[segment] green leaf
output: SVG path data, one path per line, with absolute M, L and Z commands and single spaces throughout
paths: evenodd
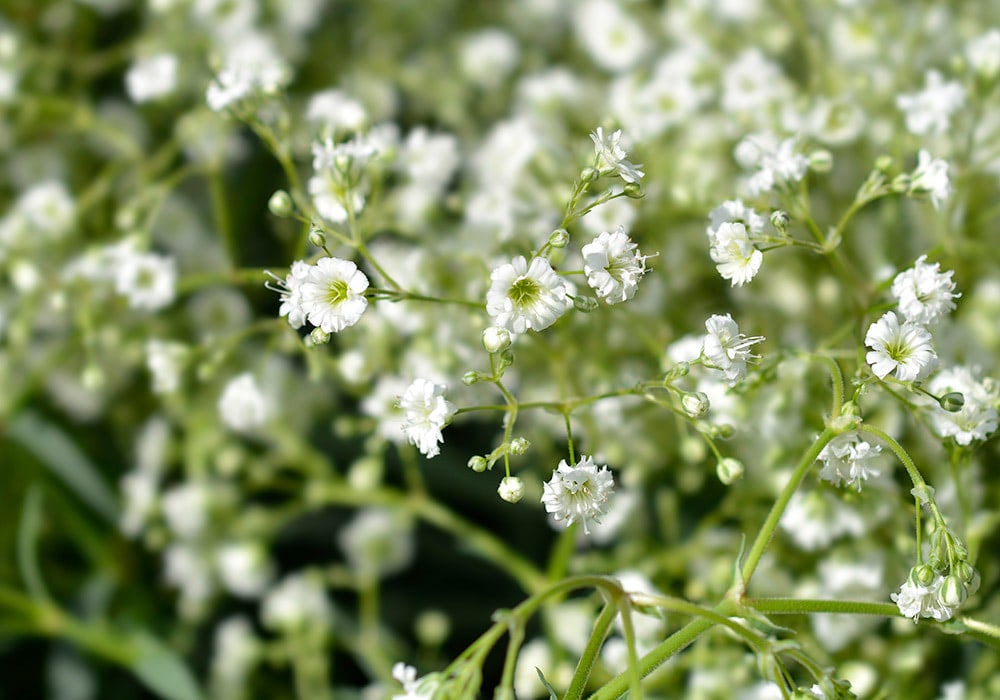
M 167 700 L 203 700 L 204 697 L 190 669 L 176 653 L 160 640 L 148 633 L 142 632 L 131 637 L 134 657 L 129 666 L 132 671 L 148 688 Z
M 536 667 L 535 669 L 543 686 L 547 689 L 550 695 L 550 700 L 559 700 L 557 693 L 551 685 L 546 679 L 543 673 L 540 669 Z
M 36 484 L 31 486 L 26 495 L 20 520 L 17 539 L 17 553 L 18 565 L 27 590 L 33 599 L 49 600 L 50 598 L 42 577 L 37 557 L 37 547 L 38 537 L 41 526 L 42 504 L 42 493 L 40 487 Z
M 78 498 L 112 524 L 118 521 L 118 507 L 116 497 L 106 484 L 97 469 L 66 433 L 34 413 L 25 411 L 11 420 L 7 427 L 7 436 L 16 441 L 35 457 L 68 487 Z

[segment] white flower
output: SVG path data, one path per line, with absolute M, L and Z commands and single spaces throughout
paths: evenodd
M 709 231 L 710 255 L 723 279 L 729 280 L 732 286 L 740 286 L 751 281 L 758 272 L 762 263 L 763 253 L 754 246 L 745 225 L 738 222 L 721 223 L 714 232 Z
M 269 272 L 265 273 L 273 280 L 264 284 L 267 288 L 280 294 L 279 316 L 288 318 L 289 325 L 294 329 L 300 329 L 306 322 L 306 314 L 302 306 L 301 286 L 308 276 L 311 266 L 305 262 L 300 260 L 292 263 L 288 276 L 283 281 Z
M 597 157 L 597 168 L 601 171 L 617 171 L 618 175 L 627 183 L 638 183 L 644 175 L 640 165 L 635 165 L 627 160 L 628 154 L 621 145 L 622 133 L 620 129 L 606 136 L 602 127 L 597 127 L 595 131 L 590 134 L 595 146 L 595 153 Z
M 933 428 L 938 435 L 944 438 L 953 437 L 958 445 L 968 446 L 975 440 L 984 440 L 998 428 L 998 413 L 995 407 L 1000 399 L 1000 388 L 994 380 L 990 379 L 983 380 L 978 378 L 978 369 L 974 370 L 966 367 L 954 367 L 940 371 L 928 383 L 928 390 L 936 396 L 942 396 L 951 392 L 958 392 L 962 394 L 964 402 L 960 410 L 953 412 L 947 411 L 936 402 L 931 405 L 929 417 Z
M 170 394 L 176 391 L 180 382 L 181 373 L 189 353 L 188 347 L 183 343 L 153 339 L 149 339 L 146 344 L 146 362 L 147 368 L 152 378 L 152 392 L 159 394 Z
M 31 230 L 53 239 L 60 237 L 69 231 L 74 218 L 76 205 L 70 193 L 62 182 L 57 180 L 48 180 L 34 185 L 24 192 L 17 200 L 15 210 L 21 214 Z
M 324 169 L 309 179 L 307 187 L 314 206 L 322 218 L 333 223 L 345 223 L 351 215 L 357 215 L 364 208 L 365 202 L 364 194 L 357 190 L 347 191 L 340 175 L 332 169 Z
M 710 212 L 710 223 L 707 233 L 710 239 L 717 234 L 719 228 L 725 223 L 741 223 L 751 237 L 762 233 L 766 222 L 764 217 L 759 214 L 752 208 L 745 206 L 741 199 L 725 201 Z
M 178 538 L 186 540 L 195 539 L 204 532 L 209 521 L 212 498 L 209 485 L 201 481 L 190 481 L 180 483 L 162 494 L 161 509 L 169 531 Z
M 932 618 L 940 623 L 951 618 L 953 613 L 952 609 L 942 603 L 939 597 L 939 592 L 944 582 L 944 576 L 936 575 L 929 585 L 924 586 L 914 581 L 912 574 L 900 587 L 899 591 L 890 595 L 891 600 L 896 603 L 901 614 L 916 621 L 920 618 Z
M 726 68 L 722 78 L 722 88 L 721 105 L 724 112 L 730 114 L 735 112 L 749 114 L 758 113 L 767 108 L 769 104 L 780 100 L 789 93 L 789 84 L 779 65 L 765 56 L 757 47 L 745 49 Z
M 502 500 L 511 503 L 517 503 L 523 498 L 524 490 L 524 483 L 519 477 L 509 476 L 503 478 L 498 488 L 498 494 Z
M 297 572 L 288 575 L 268 592 L 261 605 L 261 621 L 266 628 L 277 631 L 286 632 L 304 628 L 322 629 L 329 625 L 333 617 L 333 610 L 319 577 L 308 573 Z
M 463 75 L 478 86 L 489 89 L 496 89 L 510 74 L 516 68 L 520 54 L 520 48 L 516 39 L 507 32 L 496 28 L 486 28 L 463 38 L 459 53 L 459 65 Z
M 287 85 L 291 77 L 291 72 L 287 64 L 278 55 L 270 39 L 262 35 L 250 33 L 242 37 L 230 48 L 221 68 L 216 77 L 209 85 L 206 92 L 206 102 L 213 111 L 221 111 L 253 96 L 274 94 Z
M 589 286 L 594 289 L 597 295 L 609 304 L 623 302 L 634 297 L 639 281 L 646 272 L 645 264 L 646 256 L 641 255 L 636 245 L 625 232 L 624 227 L 620 225 L 614 233 L 603 232 L 590 243 L 584 246 L 581 251 L 584 261 L 584 269 Z
M 948 174 L 948 162 L 942 159 L 934 159 L 927 151 L 922 149 L 918 154 L 918 163 L 910 178 L 908 194 L 915 196 L 927 196 L 930 200 L 935 209 L 939 209 L 942 202 L 951 195 L 951 186 Z
M 249 373 L 244 373 L 230 380 L 226 385 L 218 401 L 217 407 L 223 424 L 235 431 L 245 433 L 249 432 L 263 425 L 269 416 L 270 408 L 268 401 L 260 389 L 253 375 Z
M 163 53 L 139 59 L 130 67 L 125 76 L 126 90 L 130 98 L 137 103 L 147 102 L 170 94 L 175 89 L 177 82 L 178 59 L 174 54 Z
M 431 458 L 439 454 L 439 444 L 443 442 L 442 430 L 456 413 L 456 406 L 444 398 L 447 387 L 423 378 L 414 380 L 399 399 L 398 404 L 404 413 L 403 431 L 408 440 L 418 448 L 426 457 Z
M 960 83 L 953 81 L 946 82 L 938 71 L 928 70 L 925 77 L 925 86 L 923 91 L 899 95 L 896 99 L 897 107 L 905 113 L 906 127 L 911 133 L 919 135 L 928 134 L 942 134 L 947 131 L 951 115 L 961 108 L 965 100 L 965 90 Z
M 119 266 L 115 278 L 115 291 L 128 299 L 130 308 L 151 311 L 155 311 L 164 308 L 173 302 L 176 292 L 177 271 L 173 258 L 153 253 L 135 253 L 119 259 Z
M 817 459 L 825 463 L 819 472 L 819 477 L 837 485 L 855 486 L 860 491 L 862 481 L 879 475 L 879 469 L 874 463 L 881 452 L 881 446 L 872 444 L 862 439 L 856 431 L 840 434 L 829 442 L 819 454 Z
M 607 0 L 591 0 L 574 10 L 576 36 L 595 63 L 604 68 L 614 71 L 619 71 L 631 67 L 646 52 L 648 40 L 641 24 L 624 12 L 618 3 Z
M 260 642 L 254 633 L 252 624 L 244 615 L 226 618 L 215 628 L 211 666 L 212 697 L 231 699 L 245 697 L 245 687 L 248 676 L 260 657 L 262 651 Z
M 761 336 L 747 337 L 739 332 L 738 326 L 729 314 L 724 315 L 712 315 L 705 323 L 707 334 L 704 339 L 703 353 L 712 367 L 722 371 L 732 386 L 746 376 L 747 363 L 759 359 L 759 356 L 752 354 L 749 348 L 765 339 Z
M 966 46 L 965 53 L 970 67 L 977 73 L 987 79 L 993 79 L 1000 71 L 1000 30 L 993 28 L 981 36 L 969 42 Z
M 925 263 L 927 255 L 923 255 L 916 260 L 913 267 L 898 274 L 893 281 L 891 291 L 907 321 L 919 324 L 930 324 L 942 317 L 955 308 L 953 300 L 962 295 L 954 293 L 955 285 L 952 279 L 953 271 L 939 272 L 940 263 L 929 264 Z
M 540 331 L 552 325 L 567 309 L 567 294 L 565 282 L 559 277 L 546 259 L 539 257 L 533 258 L 529 266 L 523 256 L 517 256 L 510 263 L 499 266 L 491 272 L 491 285 L 487 293 L 486 311 L 493 319 L 493 324 L 505 328 L 513 333 L 520 334 L 530 330 Z
M 268 587 L 274 574 L 274 569 L 263 546 L 255 542 L 238 542 L 224 545 L 215 552 L 215 560 L 220 581 L 225 588 L 235 596 L 248 599 L 258 598 Z
M 573 466 L 568 465 L 565 460 L 561 460 L 558 466 L 553 472 L 551 479 L 543 485 L 543 493 L 541 501 L 556 524 L 562 526 L 568 526 L 577 521 L 582 521 L 585 533 L 589 534 L 589 520 L 598 521 L 608 508 L 608 501 L 614 487 L 613 476 L 606 466 L 598 467 L 589 456 L 584 456 Z
M 398 662 L 393 666 L 392 673 L 393 677 L 403 686 L 403 694 L 394 694 L 390 700 L 431 700 L 440 685 L 436 677 L 432 675 L 422 678 L 417 678 L 416 669 L 402 662 Z
M 315 93 L 310 99 L 307 106 L 305 117 L 307 121 L 334 130 L 357 130 L 363 127 L 367 120 L 367 114 L 362 104 L 339 90 L 331 89 Z
M 367 278 L 352 261 L 329 257 L 324 257 L 311 266 L 299 286 L 301 309 L 310 323 L 328 333 L 338 332 L 357 323 L 367 307 L 368 302 L 364 294 L 370 284 Z
M 931 334 L 921 325 L 908 321 L 901 324 L 896 314 L 890 310 L 870 326 L 865 337 L 865 345 L 871 349 L 866 356 L 866 360 L 872 367 L 873 373 L 882 380 L 892 372 L 899 381 L 912 381 L 922 378 L 929 372 L 937 358 L 936 354 L 931 344 Z
M 798 152 L 797 141 L 793 138 L 778 141 L 773 134 L 755 134 L 746 137 L 736 146 L 735 157 L 742 167 L 756 169 L 748 183 L 750 193 L 755 196 L 770 191 L 779 186 L 783 186 L 797 182 L 803 178 L 808 170 L 809 161 L 804 155 Z

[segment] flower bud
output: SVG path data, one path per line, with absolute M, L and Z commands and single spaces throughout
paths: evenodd
M 511 476 L 503 478 L 498 488 L 498 493 L 503 500 L 510 503 L 517 503 L 523 498 L 524 492 L 524 485 L 520 478 Z
M 884 173 L 889 171 L 893 166 L 893 160 L 891 156 L 887 155 L 882 155 L 875 160 L 874 169 Z
M 721 483 L 725 485 L 729 485 L 742 477 L 745 471 L 744 465 L 738 459 L 727 457 L 720 460 L 717 465 L 716 470 L 717 475 Z
M 716 427 L 715 434 L 718 437 L 722 439 L 731 439 L 735 434 L 735 427 L 729 423 L 725 423 Z
M 283 218 L 290 216 L 294 211 L 294 204 L 288 192 L 279 189 L 273 193 L 268 202 L 268 209 L 275 216 Z
M 315 345 L 322 345 L 328 343 L 331 338 L 331 334 L 325 331 L 320 327 L 315 327 L 310 334 L 310 338 Z
M 461 381 L 467 386 L 473 385 L 479 382 L 482 378 L 479 372 L 471 370 L 463 374 Z
M 598 306 L 598 302 L 596 298 L 588 296 L 574 296 L 573 301 L 574 307 L 579 311 L 586 313 L 594 311 Z
M 414 630 L 417 640 L 425 647 L 436 647 L 443 643 L 450 633 L 451 625 L 448 616 L 440 610 L 425 610 L 418 615 L 414 623 Z
M 626 196 L 633 199 L 640 199 L 644 197 L 644 193 L 639 183 L 630 183 L 632 182 L 624 184 L 623 191 Z
M 484 472 L 488 467 L 488 463 L 485 457 L 477 455 L 470 458 L 467 463 L 467 466 L 475 472 L 480 473 Z
M 519 456 L 525 454 L 528 450 L 530 446 L 530 442 L 526 439 L 522 437 L 517 437 L 510 441 L 509 450 L 510 454 Z
M 939 402 L 940 405 L 944 410 L 952 413 L 961 411 L 965 402 L 963 394 L 959 392 L 950 392 L 940 397 Z
M 580 181 L 586 183 L 592 182 L 597 179 L 600 175 L 598 170 L 592 167 L 585 167 L 581 172 L 580 177 Z
M 559 228 L 553 231 L 549 238 L 548 243 L 552 248 L 564 248 L 568 243 L 570 239 L 570 235 L 566 229 Z
M 782 235 L 786 235 L 788 226 L 791 219 L 790 215 L 785 210 L 775 210 L 771 215 L 770 220 L 773 227 Z
M 830 172 L 833 165 L 833 158 L 831 152 L 825 149 L 821 149 L 811 153 L 808 158 L 809 164 L 809 168 L 815 172 L 822 173 Z
M 702 392 L 692 392 L 690 393 L 685 393 L 682 398 L 682 405 L 685 412 L 692 418 L 699 418 L 705 416 L 710 407 L 710 401 L 706 394 Z
M 484 330 L 482 336 L 482 342 L 485 349 L 491 354 L 501 352 L 509 347 L 511 343 L 511 335 L 506 329 L 501 327 L 491 326 Z
M 326 244 L 326 237 L 324 233 L 317 228 L 312 228 L 309 234 L 309 240 L 310 244 L 317 248 L 323 248 Z
M 958 576 L 953 574 L 945 577 L 938 594 L 940 602 L 946 606 L 952 608 L 956 608 L 962 605 L 966 600 L 968 593 L 965 585 Z
M 935 580 L 936 573 L 932 567 L 926 564 L 922 564 L 911 569 L 910 575 L 910 579 L 914 584 L 925 587 L 929 586 Z
M 502 370 L 510 366 L 514 363 L 514 353 L 509 347 L 500 353 L 499 358 L 499 369 Z

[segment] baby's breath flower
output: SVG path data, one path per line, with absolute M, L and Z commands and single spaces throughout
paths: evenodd
M 222 111 L 256 95 L 271 95 L 285 87 L 291 78 L 291 72 L 288 66 L 278 54 L 269 38 L 259 34 L 250 33 L 230 48 L 216 77 L 209 85 L 206 92 L 206 102 L 213 111 Z
M 627 235 L 623 226 L 619 226 L 614 233 L 603 232 L 590 243 L 582 248 L 584 268 L 589 286 L 594 289 L 597 295 L 609 304 L 620 303 L 632 298 L 636 292 L 639 282 L 646 271 L 645 264 L 646 256 L 641 255 L 636 245 Z
M 561 460 L 558 466 L 553 472 L 551 479 L 543 485 L 542 502 L 556 524 L 562 526 L 568 526 L 579 520 L 583 523 L 585 533 L 589 534 L 589 520 L 598 521 L 608 509 L 608 501 L 614 487 L 613 476 L 606 466 L 598 467 L 589 456 L 584 456 L 573 466 L 568 465 L 565 460 Z
M 747 363 L 758 360 L 759 356 L 752 354 L 750 348 L 764 340 L 763 336 L 748 337 L 739 332 L 738 326 L 729 314 L 723 315 L 713 315 L 705 323 L 707 333 L 704 339 L 703 354 L 712 367 L 722 371 L 731 385 L 746 377 Z
M 338 332 L 357 323 L 367 307 L 368 302 L 364 294 L 370 284 L 367 278 L 352 261 L 330 257 L 323 257 L 310 267 L 300 282 L 299 289 L 301 310 L 309 322 L 328 333 Z M 291 277 L 286 283 L 290 289 L 288 302 L 292 300 Z M 292 309 L 290 305 L 289 313 L 290 323 Z
M 398 406 L 404 413 L 403 431 L 408 440 L 418 448 L 426 457 L 431 458 L 440 454 L 439 444 L 443 442 L 442 430 L 449 422 L 456 411 L 456 406 L 444 398 L 446 387 L 423 378 L 417 378 L 406 390 L 403 395 L 399 397 Z
M 900 309 L 907 321 L 918 324 L 930 324 L 942 317 L 955 308 L 953 300 L 962 295 L 954 293 L 955 285 L 952 279 L 953 271 L 939 272 L 940 263 L 929 264 L 925 263 L 927 255 L 923 255 L 917 259 L 913 267 L 898 274 L 893 281 L 891 291 L 894 298 L 898 301 Z
M 620 129 L 606 136 L 602 127 L 598 127 L 590 136 L 595 146 L 595 151 L 598 161 L 598 168 L 602 171 L 615 171 L 627 183 L 639 183 L 644 174 L 640 169 L 642 165 L 635 165 L 627 160 L 628 154 L 621 145 L 622 133 Z
M 517 477 L 509 476 L 502 479 L 498 489 L 498 493 L 501 499 L 510 503 L 517 503 L 523 498 L 524 490 L 524 485 L 522 480 Z
M 333 610 L 319 577 L 311 572 L 296 572 L 286 576 L 267 593 L 261 605 L 261 622 L 268 629 L 286 633 L 298 631 L 306 628 L 323 630 L 329 625 L 333 617 Z
M 901 324 L 896 313 L 889 311 L 870 326 L 865 337 L 865 345 L 872 349 L 866 354 L 866 360 L 872 367 L 873 373 L 882 380 L 892 372 L 899 381 L 912 381 L 922 378 L 929 372 L 938 357 L 931 344 L 931 334 L 922 326 L 909 320 Z
M 750 194 L 754 196 L 771 191 L 776 188 L 800 181 L 805 175 L 809 167 L 809 159 L 798 151 L 797 139 L 790 138 L 779 141 L 775 135 L 768 133 L 747 135 L 736 147 L 735 158 L 744 168 L 755 169 L 748 183 Z
M 952 392 L 959 392 L 964 400 L 958 411 L 947 411 L 935 402 L 930 408 L 930 422 L 935 432 L 943 438 L 952 437 L 958 445 L 966 446 L 977 440 L 984 440 L 998 428 L 998 415 L 996 406 L 1000 400 L 1000 388 L 994 380 L 978 378 L 978 368 L 952 367 L 938 372 L 928 383 L 928 389 L 936 395 L 942 395 Z
M 247 433 L 259 427 L 265 423 L 270 413 L 270 406 L 266 398 L 259 388 L 253 375 L 249 373 L 244 373 L 229 381 L 219 399 L 218 404 L 218 410 L 223 423 L 231 429 L 238 432 Z
M 301 328 L 306 323 L 306 314 L 302 306 L 301 286 L 308 276 L 311 266 L 302 260 L 293 262 L 287 278 L 282 280 L 271 273 L 266 273 L 271 279 L 264 285 L 269 289 L 280 294 L 279 316 L 288 318 L 289 325 L 295 329 Z
M 182 343 L 153 339 L 149 339 L 146 344 L 146 364 L 152 379 L 152 392 L 159 394 L 171 394 L 178 388 L 183 367 L 189 353 L 188 347 Z
M 137 60 L 126 73 L 125 77 L 126 89 L 131 99 L 137 103 L 148 102 L 168 95 L 175 90 L 177 82 L 178 59 L 176 55 L 169 53 L 161 53 Z
M 546 259 L 539 257 L 533 258 L 529 266 L 524 256 L 516 256 L 511 263 L 500 265 L 491 274 L 492 283 L 487 293 L 487 313 L 493 318 L 494 324 L 517 334 L 532 330 L 539 331 L 553 324 L 567 310 L 567 299 L 565 282 L 556 273 Z
M 116 260 L 118 266 L 115 273 L 115 291 L 128 299 L 129 306 L 134 309 L 149 311 L 157 311 L 171 304 L 175 298 L 177 274 L 175 262 L 173 258 L 154 253 L 140 252 L 132 248 L 121 253 Z
M 925 86 L 922 91 L 897 95 L 896 106 L 905 113 L 906 127 L 911 133 L 919 135 L 928 134 L 942 134 L 947 131 L 951 115 L 961 108 L 965 100 L 965 89 L 956 81 L 946 81 L 937 70 L 928 70 L 925 77 Z
M 840 434 L 826 445 L 816 458 L 825 464 L 819 471 L 819 477 L 837 485 L 855 486 L 860 492 L 862 481 L 878 475 L 879 471 L 874 463 L 881 452 L 881 446 L 872 444 L 862 439 L 856 431 Z
M 945 578 L 938 574 L 927 584 L 921 584 L 911 572 L 910 576 L 900 587 L 899 591 L 890 595 L 891 600 L 896 603 L 901 614 L 917 622 L 918 618 L 932 618 L 941 623 L 951 618 L 953 614 L 952 609 L 940 600 L 939 593 Z
M 723 279 L 729 280 L 732 286 L 740 286 L 751 281 L 758 272 L 762 263 L 763 254 L 753 244 L 743 223 L 735 222 L 727 222 L 720 225 L 714 232 L 710 232 L 710 255 Z
M 936 159 L 931 156 L 928 151 L 921 149 L 918 154 L 918 163 L 909 180 L 908 194 L 915 196 L 925 196 L 929 198 L 935 209 L 939 209 L 942 202 L 951 195 L 951 185 L 948 174 L 949 163 L 942 159 Z
M 433 675 L 418 679 L 415 668 L 402 662 L 397 662 L 393 667 L 392 672 L 393 678 L 403 686 L 403 694 L 394 694 L 391 700 L 432 700 L 440 684 L 437 678 Z

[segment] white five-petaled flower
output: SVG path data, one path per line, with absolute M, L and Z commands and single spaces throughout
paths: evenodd
M 737 324 L 730 315 L 714 315 L 707 319 L 705 325 L 707 333 L 704 339 L 702 352 L 712 367 L 722 371 L 730 384 L 734 384 L 746 376 L 748 362 L 758 360 L 759 356 L 752 354 L 750 350 L 752 346 L 763 341 L 764 336 L 754 336 L 748 337 L 740 333 Z
M 929 264 L 925 263 L 927 255 L 923 255 L 916 260 L 913 267 L 898 274 L 893 281 L 891 291 L 907 321 L 920 324 L 931 324 L 955 308 L 953 300 L 962 295 L 954 293 L 955 284 L 952 279 L 953 271 L 940 272 L 940 263 Z
M 710 223 L 707 232 L 710 239 L 715 235 L 721 225 L 728 222 L 742 223 L 750 236 L 762 234 L 766 222 L 764 217 L 759 214 L 752 208 L 745 205 L 740 199 L 725 201 L 709 213 Z
M 818 459 L 822 461 L 824 465 L 819 472 L 820 477 L 836 485 L 855 486 L 857 490 L 861 491 L 861 482 L 869 478 L 878 476 L 879 470 L 875 462 L 881 451 L 881 447 L 863 440 L 856 431 L 840 434 L 829 442 L 818 455 Z
M 607 512 L 609 498 L 614 489 L 614 479 L 609 469 L 605 466 L 598 467 L 589 456 L 583 455 L 575 465 L 571 466 L 562 460 L 554 471 L 550 480 L 543 485 L 543 493 L 541 501 L 556 524 L 562 526 L 568 526 L 577 521 L 582 521 L 585 533 L 589 535 L 589 520 L 597 521 Z
M 627 183 L 638 183 L 644 175 L 640 165 L 633 164 L 627 160 L 627 153 L 621 145 L 622 131 L 618 130 L 606 136 L 602 127 L 598 127 L 590 136 L 594 144 L 598 163 L 597 168 L 602 171 L 611 170 L 617 171 L 618 175 Z
M 585 272 L 589 286 L 594 289 L 597 295 L 609 304 L 619 303 L 631 299 L 635 294 L 639 281 L 646 272 L 645 264 L 646 256 L 641 255 L 636 245 L 627 235 L 623 226 L 619 226 L 614 233 L 603 232 L 590 243 L 582 248 Z
M 751 281 L 758 272 L 762 263 L 763 253 L 754 246 L 747 228 L 742 222 L 726 222 L 721 224 L 714 230 L 709 229 L 710 255 L 723 279 L 729 280 L 732 286 L 740 286 Z
M 780 140 L 772 133 L 750 134 L 738 144 L 733 155 L 743 168 L 755 169 L 748 182 L 749 192 L 754 196 L 771 191 L 776 187 L 797 182 L 803 178 L 808 170 L 809 160 L 801 153 L 796 138 Z
M 908 193 L 911 195 L 928 197 L 935 209 L 939 209 L 942 202 L 951 195 L 951 186 L 948 173 L 949 166 L 946 160 L 933 158 L 928 151 L 921 149 L 918 154 L 918 163 L 910 178 Z
M 866 356 L 866 360 L 872 367 L 873 374 L 882 379 L 894 371 L 896 379 L 903 381 L 912 381 L 925 377 L 938 357 L 931 344 L 931 334 L 921 325 L 907 320 L 901 324 L 896 314 L 890 310 L 870 326 L 865 337 L 865 345 L 871 349 Z
M 533 258 L 529 265 L 523 256 L 516 256 L 511 263 L 501 265 L 491 272 L 492 283 L 487 293 L 487 312 L 493 319 L 494 325 L 505 328 L 513 333 L 520 334 L 530 330 L 539 331 L 552 325 L 567 309 L 567 298 L 565 282 L 556 273 L 546 259 L 539 257 Z
M 913 134 L 942 134 L 947 131 L 951 115 L 961 108 L 965 100 L 965 89 L 956 81 L 946 81 L 937 70 L 928 70 L 925 77 L 925 86 L 922 91 L 898 95 L 896 99 L 896 106 L 905 113 L 906 128 Z
M 943 438 L 952 437 L 958 445 L 968 446 L 975 440 L 984 440 L 998 428 L 998 413 L 995 407 L 1000 399 L 1000 387 L 992 378 L 980 379 L 978 368 L 973 369 L 960 366 L 941 370 L 928 383 L 928 390 L 937 397 L 953 392 L 960 392 L 964 401 L 959 411 L 947 411 L 936 402 L 931 405 L 929 418 L 934 431 Z
M 418 378 L 412 382 L 403 394 L 399 397 L 398 406 L 404 413 L 403 431 L 408 440 L 418 448 L 426 457 L 431 458 L 441 453 L 439 444 L 443 442 L 442 430 L 456 413 L 456 407 L 444 398 L 446 387 L 424 378 Z
M 944 582 L 944 576 L 938 575 L 926 586 L 914 581 L 912 576 L 900 586 L 899 592 L 890 594 L 891 600 L 896 603 L 901 614 L 916 621 L 920 618 L 932 618 L 940 623 L 951 618 L 953 613 L 952 609 L 941 601 L 939 593 Z
M 323 257 L 310 267 L 299 283 L 300 309 L 310 323 L 328 333 L 338 332 L 357 323 L 367 307 L 368 302 L 364 294 L 370 284 L 367 278 L 352 261 L 330 257 Z M 294 308 L 289 306 L 290 323 Z M 292 302 L 291 293 L 287 301 Z M 287 280 L 285 285 L 292 286 Z

